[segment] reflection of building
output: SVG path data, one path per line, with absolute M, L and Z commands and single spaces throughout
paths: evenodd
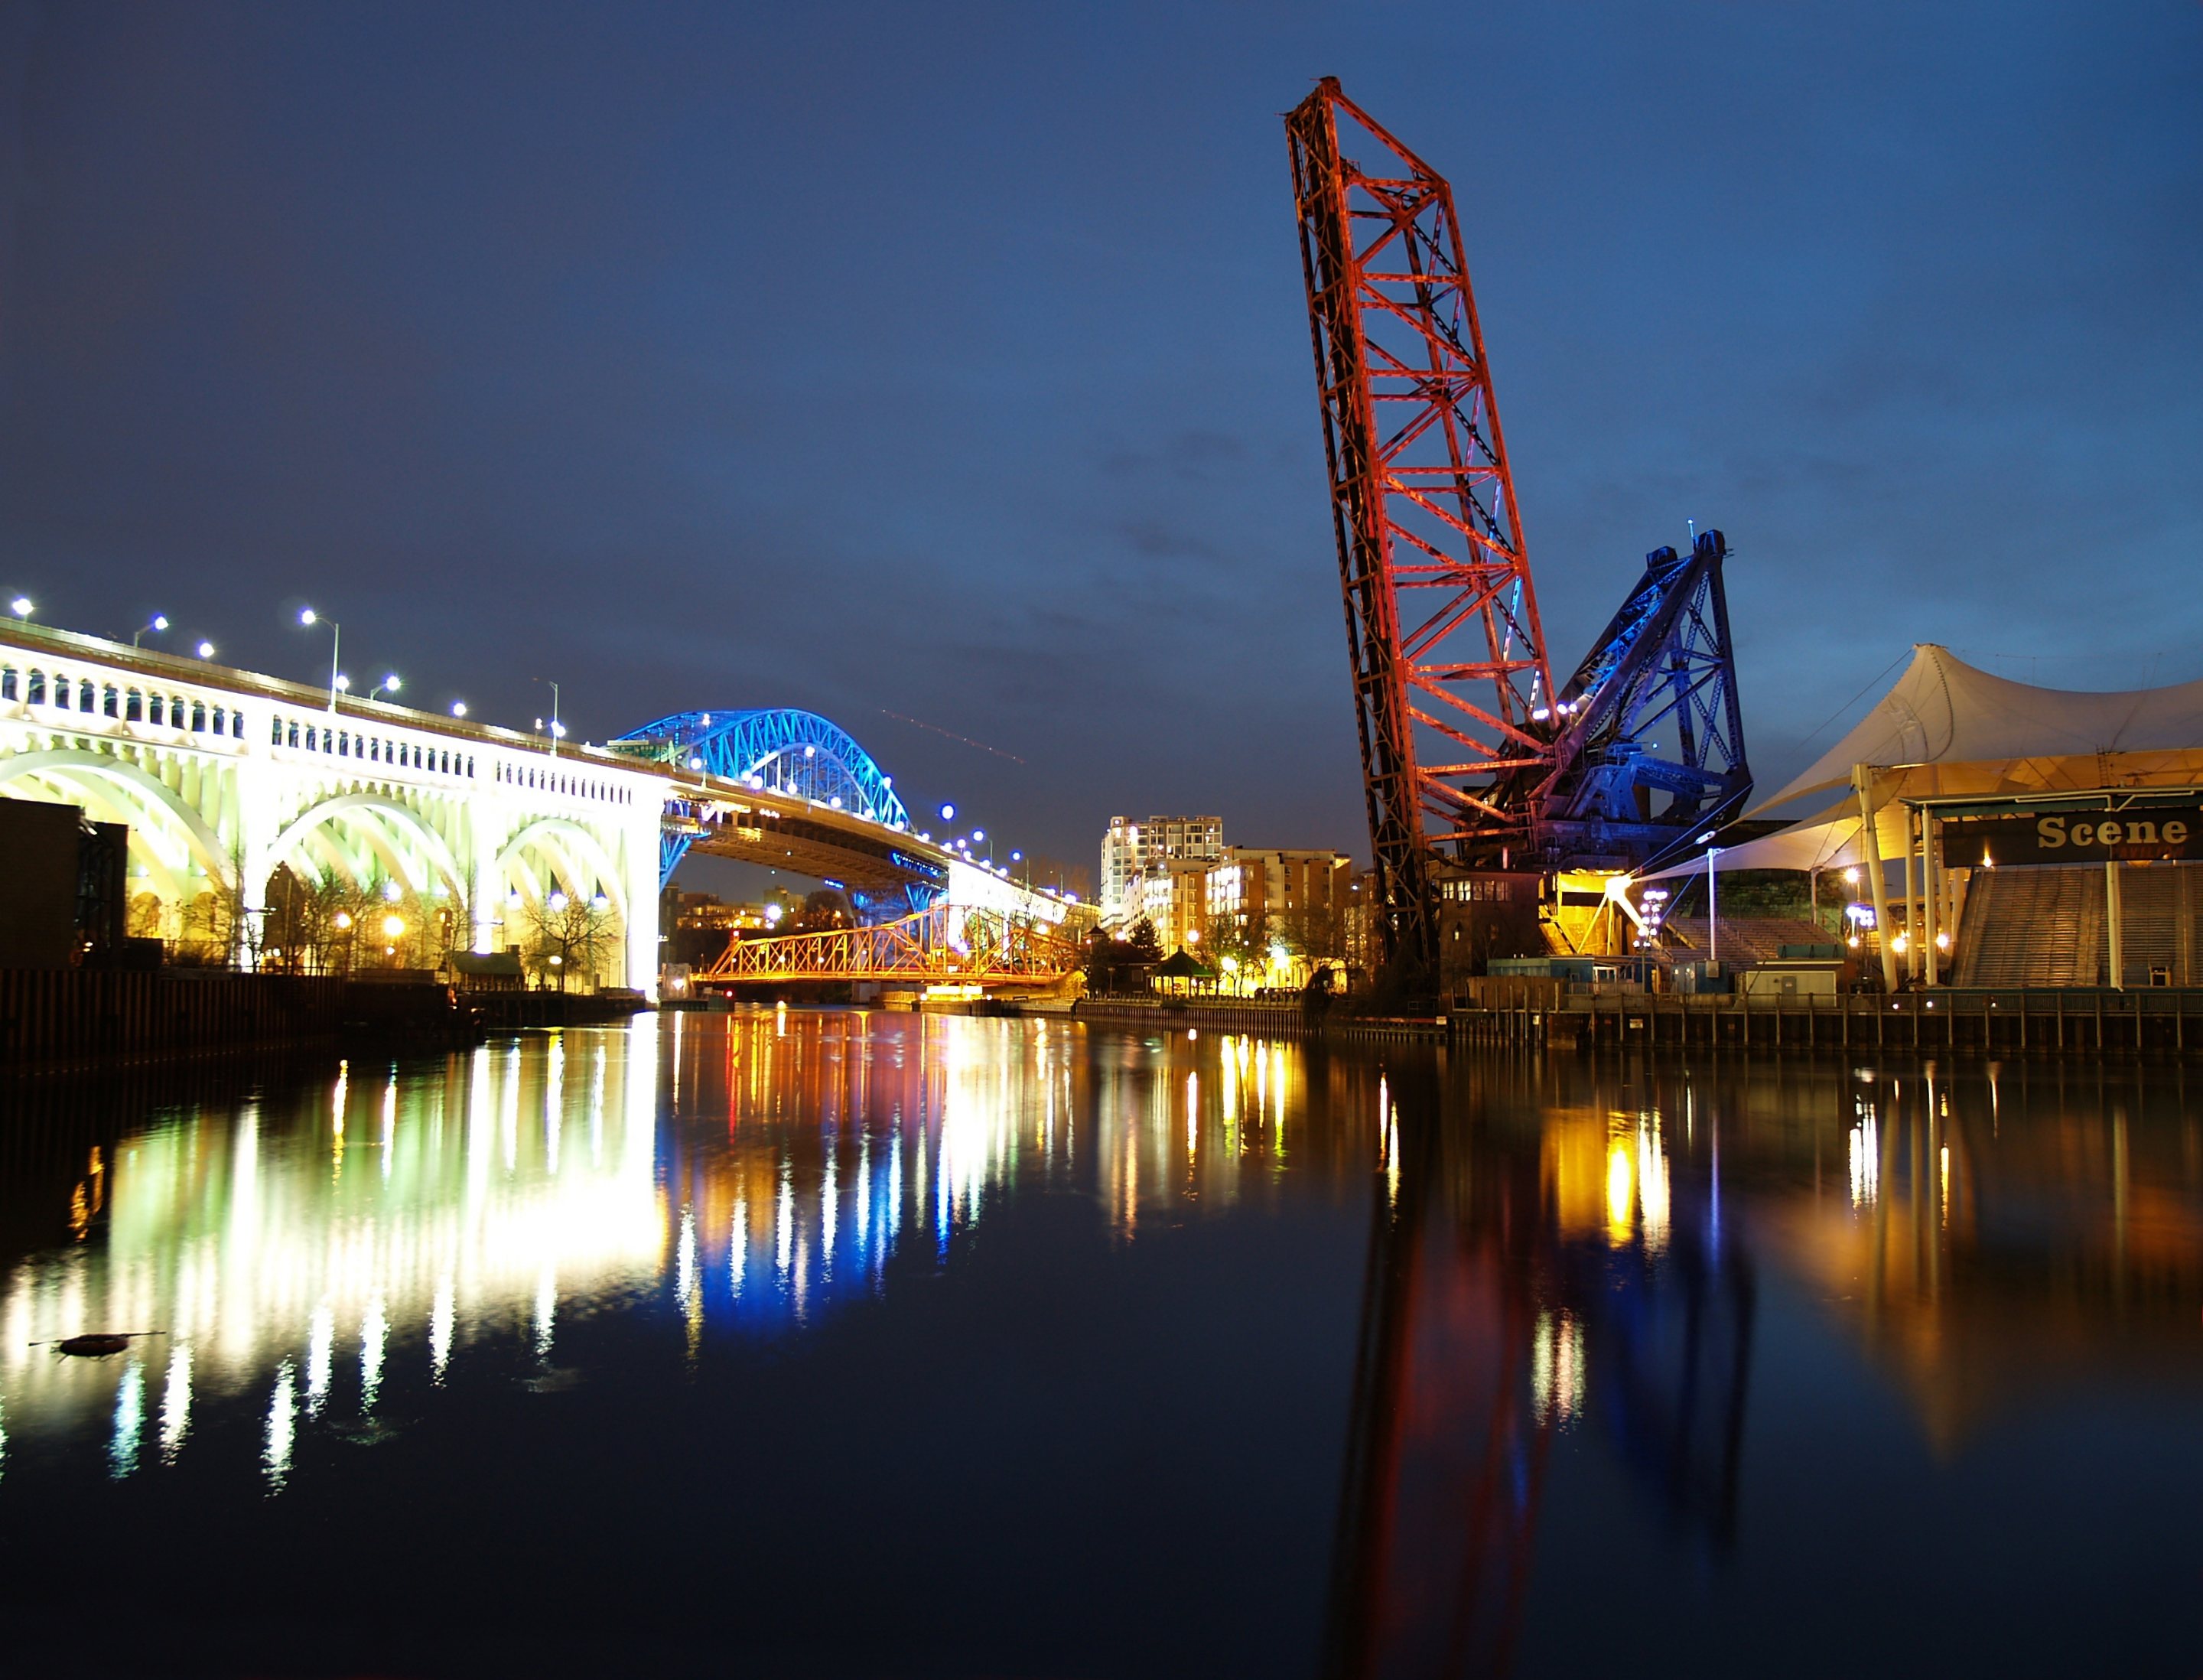
M 1139 822 L 1123 817 L 1113 817 L 1102 843 L 1101 907 L 1104 924 L 1113 927 L 1131 925 L 1145 911 L 1141 876 L 1176 862 L 1214 863 L 1223 852 L 1221 818 L 1158 815 Z

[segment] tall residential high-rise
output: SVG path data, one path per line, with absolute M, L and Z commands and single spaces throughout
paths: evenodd
M 1103 923 L 1115 925 L 1137 921 L 1143 910 L 1143 874 L 1179 862 L 1213 862 L 1223 856 L 1222 823 L 1219 816 L 1153 815 L 1143 821 L 1113 816 L 1102 843 L 1100 905 Z

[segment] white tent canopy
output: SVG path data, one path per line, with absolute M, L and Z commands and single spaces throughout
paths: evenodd
M 1940 645 L 1917 644 L 1911 665 L 1869 713 L 1813 765 L 1751 813 L 1760 814 L 1815 793 L 1849 785 L 1853 766 L 1910 766 L 2203 748 L 2203 680 L 2162 688 L 2107 692 L 2053 689 L 2012 681 L 1967 665 Z
M 1851 782 L 1855 765 L 1875 766 L 1876 845 L 1887 869 L 1903 858 L 1907 844 L 1901 801 L 1936 796 L 2023 795 L 2105 787 L 2203 785 L 2203 680 L 2157 689 L 2111 692 L 2059 690 L 2010 681 L 1969 665 L 1938 645 L 1918 644 L 1911 665 L 1868 713 L 1816 762 L 1752 812 L 1756 816 L 1812 796 L 1842 790 L 1834 802 L 1775 832 L 1723 850 L 1719 868 L 1810 870 L 1862 866 L 1867 861 L 1859 806 Z M 1662 878 L 1703 869 L 1696 859 L 1659 873 Z

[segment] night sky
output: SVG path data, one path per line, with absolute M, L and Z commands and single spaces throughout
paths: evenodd
M 1652 547 L 1722 526 L 1751 748 L 1764 790 L 1834 736 L 1834 713 L 1917 640 L 2043 683 L 2115 688 L 2203 676 L 2203 6 L 652 6 L 10 5 L 0 15 L 0 591 L 32 595 L 45 621 L 124 637 L 155 610 L 248 668 L 325 681 L 328 642 L 295 625 L 302 601 L 341 619 L 354 678 L 402 672 L 408 698 L 525 726 L 558 679 L 573 732 L 598 740 L 675 709 L 797 704 L 842 722 L 927 806 L 946 796 L 1008 840 L 1090 862 L 1111 813 L 1220 812 L 1229 841 L 1367 850 L 1282 115 L 1326 73 L 1454 182 L 1555 666 L 1570 668 Z

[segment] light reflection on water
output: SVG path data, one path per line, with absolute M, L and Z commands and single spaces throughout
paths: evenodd
M 1174 1289 L 1208 1304 L 1199 1330 L 1160 1317 L 1115 1358 L 1147 1409 L 1066 1387 L 1041 1395 L 1095 1432 L 1146 1429 L 1156 1383 L 1180 1406 L 1156 1431 L 1320 1397 L 1291 1448 L 1306 1489 L 1289 1521 L 1242 1537 L 1278 1595 L 1219 1606 L 1208 1671 L 1261 1607 L 1291 1648 L 1247 1672 L 1585 1672 L 1627 1654 L 1581 1606 L 1584 1577 L 1647 1625 L 1695 1592 L 1708 1630 L 1811 1618 L 1800 1578 L 1846 1579 L 1854 1554 L 1827 1540 L 1853 1488 L 1906 1475 L 1873 1515 L 1885 1548 L 1935 1574 L 1963 1565 L 1917 1550 L 1930 1519 L 1990 1536 L 2012 1517 L 1950 1491 L 1976 1465 L 2051 1542 L 2074 1523 L 2111 1523 L 2132 1493 L 2114 1476 L 2076 1491 L 2052 1484 L 2017 1432 L 2052 1419 L 2061 1447 L 2100 1449 L 2108 1409 L 2203 1396 L 2203 1136 L 2178 1068 L 1441 1058 L 1419 1048 L 1355 1053 L 1226 1036 L 1113 1034 L 1061 1024 L 764 1009 L 519 1039 L 428 1064 L 351 1063 L 301 1092 L 182 1106 L 83 1150 L 26 1251 L 0 1270 L 0 1499 L 69 1465 L 115 1495 L 205 1466 L 271 1511 L 346 1496 L 316 1444 L 447 1430 L 479 1446 L 588 1366 L 588 1326 L 617 1319 L 663 1347 L 673 1387 L 741 1373 L 707 1440 L 737 1427 L 757 1359 L 887 1333 L 993 1263 L 1041 1268 L 1036 1316 L 966 1328 L 979 1369 L 1017 1368 L 1051 1340 L 1050 1295 L 1130 1291 L 1168 1252 Z M 1281 1479 L 1273 1458 L 1241 1484 L 1221 1436 L 1116 1543 L 1167 1551 L 1168 1498 L 1249 1500 Z M 1232 1260 L 1280 1222 L 1344 1284 L 1338 1310 L 1262 1299 L 1281 1263 Z M 1251 1393 L 1193 1360 L 1203 1336 L 1264 1320 L 1292 1387 Z M 114 1360 L 61 1359 L 44 1342 L 109 1329 L 158 1331 Z M 2166 1488 L 2203 1491 L 2203 1455 L 2139 1435 Z M 2130 1545 L 2164 1574 L 2203 1566 L 2193 1541 L 2147 1531 Z M 1077 1245 L 1021 1249 L 1043 1206 L 1077 1208 Z M 956 1408 L 936 1406 L 898 1495 L 924 1495 L 931 1455 Z M 847 1449 L 798 1423 L 767 1446 L 794 1464 Z M 1021 1494 L 1016 1523 L 1043 1535 L 1065 1485 Z M 1793 1669 L 1836 1673 L 1863 1652 L 1834 1638 Z M 543 1544 L 588 1547 L 599 1518 L 581 1508 Z M 601 1387 L 670 1381 L 591 1367 Z
M 91 1330 L 157 1330 L 140 1347 L 162 1361 L 161 1460 L 184 1452 L 194 1404 L 266 1395 L 265 1470 L 271 1487 L 286 1486 L 294 1430 L 322 1419 L 348 1363 L 359 1413 L 375 1411 L 392 1358 L 419 1359 L 440 1385 L 476 1340 L 519 1323 L 537 1360 L 552 1361 L 563 1303 L 623 1300 L 669 1288 L 694 1355 L 715 1322 L 749 1336 L 787 1334 L 848 1297 L 879 1294 L 898 1256 L 946 1265 L 959 1234 L 978 1225 L 1012 1186 L 1091 1189 L 1120 1241 L 1136 1237 L 1143 1212 L 1197 1198 L 1228 1208 L 1245 1173 L 1283 1168 L 1285 1114 L 1300 1076 L 1285 1045 L 1225 1038 L 1208 1096 L 1196 1071 L 1171 1072 L 1159 1043 L 1094 1062 L 1072 1029 L 1047 1022 L 1006 1038 L 1000 1023 L 782 1009 L 692 1026 L 686 1018 L 488 1044 L 436 1066 L 341 1066 L 327 1088 L 272 1125 L 256 1103 L 171 1117 L 128 1136 L 74 1191 L 86 1239 L 26 1256 L 0 1277 L 0 1406 L 17 1439 L 66 1426 L 97 1403 L 113 1406 L 113 1474 L 134 1473 L 144 1397 L 140 1354 L 116 1366 L 55 1358 L 46 1344 Z
M 340 1358 L 355 1362 L 364 1407 L 373 1409 L 393 1339 L 424 1334 L 439 1371 L 467 1341 L 546 1287 L 582 1292 L 653 1275 L 664 1245 L 655 1175 L 655 1046 L 649 1022 L 630 1038 L 602 1034 L 582 1051 L 624 1095 L 611 1130 L 592 1130 L 593 1147 L 559 1156 L 561 1046 L 485 1047 L 433 1072 L 362 1079 L 350 1066 L 277 1133 L 253 1105 L 168 1120 L 123 1140 L 110 1167 L 100 1239 L 25 1257 L 0 1281 L 0 1382 L 21 1432 L 65 1419 L 114 1377 L 98 1364 L 56 1359 L 41 1343 L 93 1330 L 158 1330 L 161 1338 L 133 1346 L 176 1350 L 164 1380 L 163 1458 L 180 1452 L 195 1398 L 304 1383 L 303 1410 L 310 1421 L 327 1406 Z M 523 1139 L 513 1121 L 523 1100 L 543 1122 Z M 287 1458 L 285 1429 L 270 1425 L 270 1465 Z M 607 1086 L 592 1083 L 587 1102 L 599 1104 Z

